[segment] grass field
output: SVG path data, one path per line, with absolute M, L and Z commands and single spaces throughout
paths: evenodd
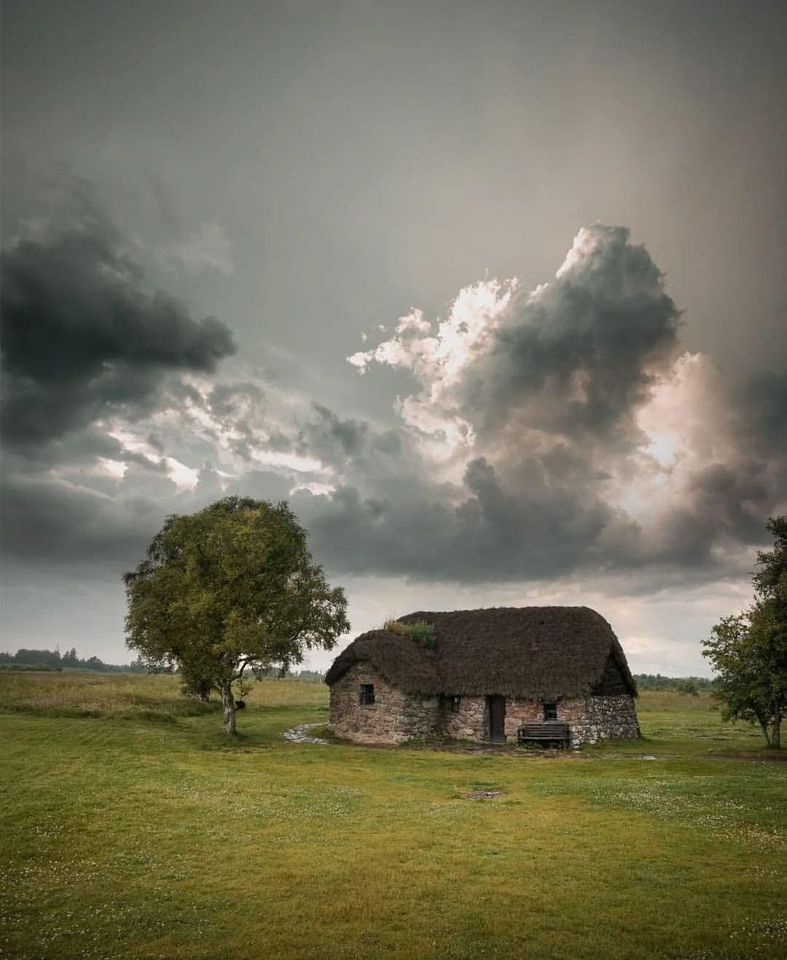
M 6 673 L 0 675 L 3 771 L 0 957 L 63 960 L 71 958 L 188 958 L 212 960 L 255 958 L 378 958 L 461 960 L 536 958 L 694 958 L 784 958 L 787 944 L 787 767 L 762 747 L 755 730 L 722 725 L 707 698 L 652 691 L 638 701 L 644 741 L 598 747 L 555 758 L 500 754 L 289 743 L 280 734 L 294 724 L 327 719 L 327 689 L 319 684 L 267 680 L 257 686 L 239 720 L 242 738 L 226 744 L 217 712 L 181 699 L 172 677 Z M 478 788 L 502 791 L 501 797 L 478 801 L 464 797 Z

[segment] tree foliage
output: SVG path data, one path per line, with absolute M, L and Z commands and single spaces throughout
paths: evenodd
M 760 568 L 753 576 L 753 580 L 757 593 L 764 599 L 777 599 L 783 604 L 787 603 L 787 514 L 774 518 L 770 518 L 766 525 L 766 529 L 775 538 L 774 549 L 770 551 L 759 551 L 757 561 Z
M 124 576 L 128 602 L 126 624 L 127 644 L 150 663 L 176 665 L 187 690 L 203 697 L 212 689 L 223 697 L 225 732 L 235 733 L 235 704 L 233 688 L 249 673 L 259 676 L 276 663 L 285 671 L 290 664 L 302 662 L 304 649 L 319 647 L 330 649 L 349 626 L 343 589 L 329 587 L 321 568 L 312 562 L 305 532 L 287 505 L 230 496 L 190 516 L 171 515 L 148 548 L 146 560 Z
M 723 618 L 711 631 L 711 637 L 703 642 L 703 653 L 710 661 L 717 675 L 716 694 L 722 704 L 723 716 L 727 719 L 738 719 L 758 723 L 768 744 L 780 748 L 781 723 L 787 710 L 787 515 L 769 519 L 767 529 L 775 538 L 774 550 L 758 553 L 758 569 L 753 576 L 756 595 L 754 604 L 743 613 Z

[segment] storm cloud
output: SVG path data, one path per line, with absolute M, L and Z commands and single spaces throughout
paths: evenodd
M 782 378 L 767 378 L 741 391 L 724 384 L 707 356 L 680 352 L 680 312 L 665 290 L 665 279 L 644 246 L 632 244 L 628 229 L 597 224 L 580 230 L 553 279 L 527 291 L 516 281 L 486 280 L 460 291 L 444 319 L 430 321 L 417 309 L 401 319 L 388 339 L 347 359 L 364 374 L 372 375 L 375 365 L 402 368 L 413 376 L 417 389 L 394 402 L 402 423 L 398 447 L 409 459 L 392 465 L 367 455 L 360 470 L 357 450 L 347 451 L 342 485 L 333 493 L 299 503 L 322 553 L 338 568 L 459 581 L 536 580 L 581 572 L 596 574 L 649 569 L 654 580 L 681 569 L 690 580 L 712 577 L 740 563 L 746 547 L 761 540 L 764 518 L 783 501 L 784 456 L 767 438 L 777 428 Z M 323 413 L 308 433 L 315 450 L 323 449 L 339 423 Z M 351 435 L 371 450 L 374 435 L 354 423 Z
M 228 326 L 213 318 L 194 319 L 181 301 L 149 284 L 141 267 L 133 260 L 123 237 L 101 216 L 87 215 L 67 228 L 18 239 L 2 253 L 2 298 L 3 444 L 16 449 L 36 448 L 106 417 L 139 415 L 160 405 L 160 391 L 168 375 L 184 371 L 214 372 L 219 361 L 236 351 Z
M 225 494 L 289 500 L 309 531 L 315 555 L 335 573 L 405 577 L 413 581 L 469 584 L 548 582 L 574 576 L 632 576 L 638 590 L 676 579 L 694 583 L 741 571 L 785 489 L 785 455 L 774 447 L 784 401 L 783 377 L 766 375 L 743 387 L 727 384 L 706 355 L 680 351 L 680 311 L 667 292 L 664 275 L 626 228 L 596 224 L 579 231 L 553 278 L 528 290 L 516 280 L 486 279 L 459 291 L 443 318 L 429 320 L 417 309 L 400 319 L 389 337 L 348 359 L 369 381 L 381 366 L 404 370 L 412 387 L 391 398 L 393 421 L 343 413 L 305 393 L 242 366 L 216 367 L 233 349 L 228 329 L 214 321 L 196 322 L 169 297 L 150 291 L 117 242 L 78 231 L 17 244 L 12 251 L 11 340 L 7 363 L 16 404 L 29 388 L 33 426 L 16 424 L 5 495 L 16 519 L 6 529 L 6 549 L 18 562 L 107 564 L 128 567 L 169 512 L 190 512 Z M 68 305 L 36 312 L 29 304 L 53 302 L 56 288 L 73 293 Z M 50 460 L 29 465 L 34 439 L 50 451 Z M 23 317 L 43 318 L 29 335 L 25 338 Z M 31 281 L 53 263 L 40 289 Z M 47 410 L 62 405 L 61 420 Z
M 365 372 L 374 363 L 406 368 L 421 382 L 422 390 L 402 403 L 403 419 L 426 432 L 466 438 L 485 437 L 512 427 L 520 434 L 523 428 L 604 441 L 630 433 L 633 412 L 647 399 L 650 386 L 676 353 L 679 311 L 664 289 L 663 277 L 643 245 L 631 244 L 628 228 L 597 225 L 580 230 L 554 280 L 529 291 L 514 281 L 486 280 L 459 293 L 447 318 L 431 324 L 419 310 L 401 319 L 392 337 L 372 350 L 355 354 L 348 360 Z

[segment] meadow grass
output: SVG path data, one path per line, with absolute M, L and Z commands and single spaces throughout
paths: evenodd
M 81 958 L 385 958 L 463 960 L 482 958 L 581 958 L 699 960 L 783 957 L 787 938 L 787 767 L 761 746 L 755 730 L 722 724 L 707 698 L 656 691 L 642 693 L 638 707 L 645 739 L 550 757 L 496 753 L 289 743 L 280 734 L 295 724 L 327 721 L 327 689 L 320 684 L 266 680 L 256 686 L 238 720 L 242 736 L 230 744 L 222 736 L 218 712 L 181 699 L 174 677 L 7 673 L 0 675 L 3 771 L 0 957 L 34 960 Z M 465 799 L 474 790 L 500 791 L 493 800 Z

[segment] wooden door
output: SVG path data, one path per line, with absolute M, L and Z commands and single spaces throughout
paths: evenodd
M 492 695 L 487 697 L 489 720 L 489 739 L 492 741 L 505 741 L 505 697 L 498 695 Z

